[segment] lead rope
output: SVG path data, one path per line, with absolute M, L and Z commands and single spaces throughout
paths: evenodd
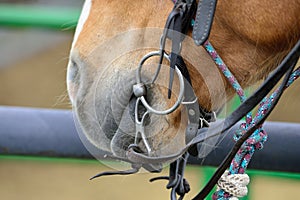
M 249 177 L 247 176 L 237 176 L 234 174 L 243 174 L 245 173 L 237 173 L 232 171 L 234 170 L 230 170 L 225 172 L 218 182 L 218 191 L 226 191 L 226 197 L 230 194 L 234 196 L 239 196 L 239 197 L 247 195 L 247 188 L 246 186 L 249 182 Z M 223 74 L 227 79 L 237 94 L 241 102 L 244 102 L 247 98 L 244 91 L 237 80 L 233 75 L 229 69 L 225 64 L 221 58 L 211 44 L 207 41 L 203 45 L 205 49 L 209 54 Z M 252 114 L 250 111 L 246 116 L 246 123 L 242 123 L 240 127 L 248 127 L 252 120 Z M 225 192 L 223 192 L 220 196 L 220 198 L 213 196 L 213 199 L 222 199 L 221 195 L 225 196 Z M 238 137 L 234 137 L 234 138 L 236 142 L 239 138 Z M 234 163 L 231 163 L 231 167 L 232 165 Z M 235 164 L 237 163 L 239 162 L 235 162 Z M 236 165 L 234 166 L 238 166 L 240 165 Z M 235 158 L 237 157 L 236 155 Z M 239 183 L 244 183 L 242 184 Z
M 227 170 L 220 179 L 217 184 L 217 192 L 214 193 L 212 198 L 215 200 L 229 200 L 237 199 L 237 197 L 242 197 L 247 195 L 248 191 L 247 186 L 250 182 L 249 177 L 245 172 L 246 169 L 255 151 L 263 148 L 263 144 L 267 141 L 267 133 L 263 129 L 261 125 L 244 143 L 237 153 L 232 161 L 228 172 Z M 241 124 L 239 129 L 236 132 L 234 136 L 234 140 L 238 141 L 245 132 L 261 119 L 264 115 L 270 108 L 272 104 L 273 100 L 278 94 L 278 89 L 271 94 L 269 98 L 265 97 L 261 102 L 257 113 L 253 120 L 251 111 L 246 116 L 245 123 Z M 230 83 L 243 103 L 246 99 L 246 96 L 241 86 L 217 53 L 211 44 L 207 41 L 203 45 L 205 49 Z M 288 88 L 300 75 L 300 68 L 297 68 L 292 74 L 289 79 L 289 80 L 284 89 Z

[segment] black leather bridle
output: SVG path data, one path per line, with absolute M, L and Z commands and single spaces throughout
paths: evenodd
M 186 134 L 187 145 L 179 152 L 173 155 L 158 157 L 152 157 L 146 154 L 136 145 L 130 145 L 127 152 L 127 159 L 112 156 L 110 157 L 132 163 L 132 169 L 127 171 L 115 172 L 105 172 L 92 177 L 94 178 L 105 175 L 126 174 L 136 173 L 142 167 L 152 172 L 160 172 L 160 163 L 170 160 L 177 160 L 170 164 L 170 171 L 168 177 L 158 177 L 150 180 L 153 181 L 161 179 L 165 179 L 169 181 L 167 188 L 171 189 L 171 200 L 177 199 L 177 194 L 181 200 L 190 189 L 188 184 L 184 177 L 184 171 L 189 154 L 196 156 L 198 155 L 196 145 L 210 138 L 218 136 L 225 133 L 255 107 L 275 86 L 280 80 L 284 76 L 283 80 L 279 88 L 278 95 L 275 97 L 271 107 L 264 116 L 245 133 L 241 137 L 232 148 L 230 152 L 223 161 L 205 187 L 192 199 L 197 200 L 204 199 L 214 187 L 221 176 L 229 166 L 231 161 L 234 157 L 242 145 L 252 134 L 264 122 L 278 102 L 283 92 L 291 74 L 299 58 L 300 52 L 300 42 L 299 40 L 280 64 L 269 76 L 259 88 L 244 102 L 222 122 L 222 126 L 218 123 L 211 124 L 209 133 L 206 128 L 214 119 L 214 113 L 206 111 L 199 106 L 197 98 L 192 89 L 185 90 L 183 95 L 187 101 L 192 102 L 185 105 L 187 109 L 195 111 L 194 115 L 189 117 L 189 123 Z M 195 0 L 177 0 L 167 20 L 161 43 L 161 48 L 157 55 L 160 55 L 160 66 L 165 56 L 164 44 L 167 39 L 171 40 L 172 44 L 172 52 L 168 55 L 170 62 L 169 92 L 171 91 L 174 75 L 174 71 L 179 69 L 188 85 L 192 86 L 188 70 L 180 54 L 181 48 L 181 43 L 184 39 L 184 36 L 191 27 L 191 23 L 196 14 L 195 21 L 193 27 L 193 38 L 196 45 L 202 45 L 208 39 L 212 24 L 217 0 L 199 0 L 198 5 Z M 138 84 L 136 95 L 138 98 L 145 95 L 145 90 Z M 167 95 L 171 97 L 171 92 Z

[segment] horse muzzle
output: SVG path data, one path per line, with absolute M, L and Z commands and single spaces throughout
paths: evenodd
M 179 111 L 160 114 L 150 112 L 146 113 L 147 109 L 139 98 L 134 93 L 133 88 L 137 84 L 136 71 L 137 65 L 128 67 L 129 66 L 117 65 L 111 66 L 97 73 L 86 70 L 92 67 L 82 62 L 71 61 L 68 68 L 68 90 L 73 106 L 75 112 L 83 133 L 92 144 L 98 148 L 110 152 L 117 157 L 127 158 L 126 152 L 131 145 L 136 145 L 142 153 L 153 157 L 171 154 L 178 151 L 185 143 L 185 125 L 181 124 L 182 113 Z M 174 105 L 174 99 L 169 105 L 167 95 L 167 87 L 157 84 L 151 84 L 151 78 L 148 78 L 143 72 L 142 83 L 146 82 L 147 94 L 143 95 L 144 99 L 152 108 L 162 111 L 167 110 Z M 141 122 L 140 126 L 136 124 L 137 120 Z

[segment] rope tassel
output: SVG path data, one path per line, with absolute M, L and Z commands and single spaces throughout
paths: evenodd
M 229 171 L 226 171 L 222 176 L 218 182 L 217 186 L 219 191 L 221 189 L 228 193 L 233 197 L 243 197 L 247 195 L 248 193 L 247 185 L 249 184 L 250 180 L 249 176 L 246 174 L 229 174 Z

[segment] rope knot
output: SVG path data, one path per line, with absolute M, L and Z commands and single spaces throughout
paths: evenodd
M 259 150 L 263 148 L 263 144 L 265 143 L 267 139 L 267 135 L 266 131 L 261 128 L 263 127 L 261 127 L 255 131 L 250 138 L 245 141 L 247 142 L 245 142 L 247 146 L 251 146 L 250 145 L 255 149 L 253 150 Z
M 267 139 L 267 134 L 265 130 L 261 127 L 260 127 L 247 139 L 242 147 L 242 150 L 247 152 L 254 150 L 259 150 L 263 148 L 263 145 Z M 250 127 L 251 126 L 246 123 L 241 123 L 239 128 L 235 133 L 234 137 L 233 137 L 235 141 L 238 141 L 242 136 L 245 132 L 247 132 Z
M 235 141 L 238 141 L 247 130 L 247 124 L 245 123 L 241 123 L 239 129 L 237 129 L 233 138 Z

